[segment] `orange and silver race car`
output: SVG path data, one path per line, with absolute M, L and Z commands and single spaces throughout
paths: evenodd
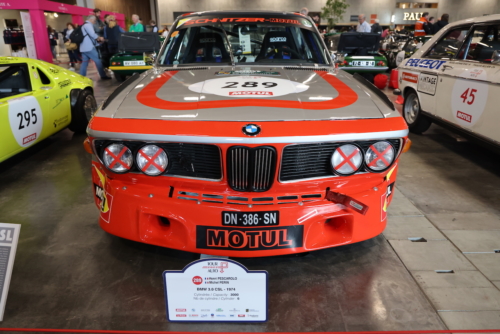
M 100 211 L 100 226 L 111 234 L 140 242 L 197 253 L 243 257 L 267 256 L 303 252 L 353 243 L 375 237 L 384 230 L 401 153 L 409 147 L 408 130 L 405 122 L 386 96 L 361 77 L 336 70 L 322 39 L 310 17 L 293 13 L 271 12 L 221 12 L 190 13 L 177 19 L 151 70 L 133 76 L 116 89 L 103 104 L 90 122 L 85 147 L 94 154 L 92 172 L 96 203 Z

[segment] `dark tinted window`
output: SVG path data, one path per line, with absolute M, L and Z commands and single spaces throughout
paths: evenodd
M 453 29 L 448 32 L 429 50 L 425 56 L 426 58 L 439 59 L 450 59 L 454 58 L 465 39 L 470 28 L 470 26 L 466 26 Z
M 482 62 L 491 63 L 493 57 L 493 53 L 496 51 L 500 52 L 499 25 L 491 25 L 474 28 L 473 33 L 468 37 L 468 41 L 463 46 L 459 54 L 458 58 L 461 59 L 473 60 Z
M 0 66 L 0 98 L 8 97 L 24 93 L 31 91 L 31 87 L 26 66 L 23 64 L 21 65 L 4 65 Z

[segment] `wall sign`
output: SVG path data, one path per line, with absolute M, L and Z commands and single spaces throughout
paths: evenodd
M 420 19 L 422 17 L 423 13 L 424 12 L 404 12 L 403 20 L 406 21 L 416 21 Z
M 11 278 L 18 241 L 21 224 L 12 224 L 0 223 L 0 321 L 3 321 L 3 317 Z
M 267 322 L 267 285 L 268 279 L 266 271 L 249 271 L 240 263 L 226 259 L 212 258 L 199 260 L 189 264 L 181 271 L 164 271 L 163 274 L 167 319 L 172 322 Z

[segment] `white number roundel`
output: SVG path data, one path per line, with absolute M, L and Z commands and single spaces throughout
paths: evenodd
M 472 69 L 464 72 L 458 76 L 462 78 L 457 78 L 452 91 L 451 102 L 452 119 L 459 125 L 467 127 L 471 127 L 478 121 L 486 106 L 488 97 L 488 83 L 476 81 L 479 80 L 487 81 L 487 75 L 485 69 L 473 68 Z
M 255 76 L 228 76 L 195 83 L 189 86 L 189 89 L 194 92 L 212 94 L 225 97 L 234 98 L 270 98 L 294 93 L 298 93 L 306 91 L 310 87 L 301 83 L 279 78 Z
M 31 145 L 38 141 L 42 131 L 43 123 L 43 118 L 41 109 L 37 99 L 33 96 L 26 96 L 24 97 L 18 98 L 8 101 L 8 116 L 11 130 L 19 146 L 26 147 Z

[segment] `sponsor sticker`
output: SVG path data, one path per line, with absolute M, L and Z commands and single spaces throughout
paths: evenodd
M 437 80 L 438 76 L 436 75 L 427 74 L 421 73 L 419 76 L 417 90 L 420 92 L 432 95 L 435 95 L 437 84 Z
M 216 43 L 216 39 L 214 38 L 203 38 L 198 41 L 201 43 Z
M 196 228 L 196 244 L 198 249 L 214 249 L 244 251 L 295 248 L 303 246 L 303 226 L 286 226 L 278 227 L 256 228 L 249 229 L 245 228 L 216 227 L 212 226 L 202 226 L 198 225 Z
M 8 100 L 8 115 L 10 128 L 15 139 L 19 146 L 23 147 L 27 147 L 35 143 L 37 139 L 39 139 L 42 131 L 43 123 L 43 117 L 39 102 L 34 96 L 26 96 L 24 97 L 16 98 Z
M 233 92 L 229 92 L 229 96 L 244 95 L 258 95 L 273 96 L 273 92 L 267 91 L 231 91 Z
M 456 116 L 457 118 L 465 121 L 469 123 L 473 122 L 472 121 L 472 116 L 466 113 L 459 111 L 457 111 L 457 115 Z
M 216 77 L 217 76 L 232 75 L 251 75 L 258 76 L 262 75 L 273 76 L 280 76 L 280 72 L 274 71 L 266 71 L 246 70 L 236 70 L 234 71 L 221 71 L 215 72 Z
M 395 183 L 394 181 L 393 183 L 389 184 L 387 188 L 386 193 L 381 196 L 381 221 L 383 221 L 388 218 L 387 217 L 387 211 L 388 207 L 390 204 L 392 199 L 392 195 L 394 191 L 394 187 Z
M 271 39 L 270 37 L 270 42 L 286 42 L 287 40 L 287 38 L 285 37 L 272 37 Z
M 94 184 L 95 202 L 101 213 L 101 218 L 107 223 L 109 223 L 109 220 L 112 202 L 113 196 L 106 192 L 105 188 L 106 180 L 105 176 L 99 169 L 97 165 L 93 163 L 92 165 L 97 177 L 93 177 Z
M 406 62 L 406 66 L 407 66 L 430 69 L 437 70 L 445 63 L 448 61 L 443 60 L 425 59 L 411 58 Z
M 486 107 L 488 100 L 489 86 L 487 82 L 488 80 L 486 69 L 478 68 L 473 68 L 469 70 L 462 72 L 455 81 L 451 95 L 451 109 L 453 120 L 459 125 L 469 127 L 473 126 L 477 122 L 478 122 Z
M 31 142 L 36 140 L 36 133 L 34 133 L 32 134 L 27 136 L 23 138 L 23 145 L 28 144 Z
M 402 80 L 405 81 L 413 83 L 418 83 L 418 74 L 411 73 L 407 72 L 402 72 Z
M 303 92 L 308 90 L 309 86 L 299 82 L 278 78 L 273 78 L 262 76 L 236 76 L 232 77 L 222 77 L 191 84 L 188 89 L 197 93 L 203 93 L 235 98 L 247 97 L 261 98 L 282 96 L 290 94 Z

